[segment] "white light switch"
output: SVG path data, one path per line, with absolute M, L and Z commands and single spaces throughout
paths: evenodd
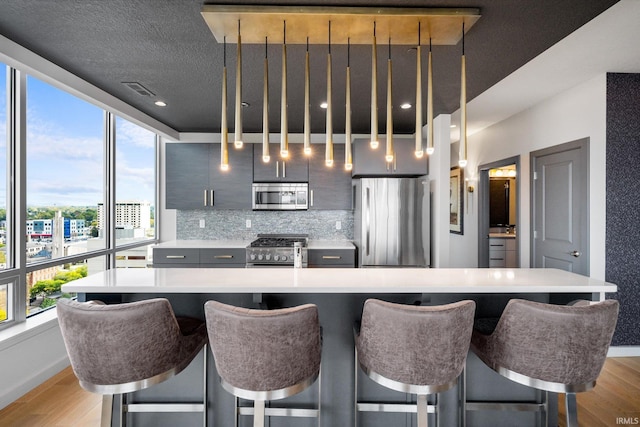
M 201 228 L 205 228 L 205 221 L 204 219 L 200 219 L 199 222 L 199 227 Z
M 252 226 L 251 221 L 252 220 L 248 219 L 246 221 L 246 228 L 251 228 Z
M 341 221 L 336 221 L 336 230 L 341 230 L 342 226 L 341 225 Z

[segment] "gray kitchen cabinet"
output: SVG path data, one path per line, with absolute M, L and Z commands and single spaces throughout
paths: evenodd
M 283 160 L 280 156 L 280 144 L 271 143 L 269 148 L 270 152 L 270 161 L 266 164 L 262 159 L 262 144 L 254 144 L 253 169 L 253 182 L 308 182 L 309 178 L 309 162 L 303 151 L 303 144 L 289 144 L 289 155 L 287 160 Z
M 204 143 L 171 143 L 166 145 L 166 209 L 251 209 L 251 193 L 253 154 L 251 146 L 238 150 L 229 145 L 229 159 L 230 167 L 228 171 L 220 171 L 220 144 Z
M 309 209 L 322 210 L 348 210 L 352 209 L 352 192 L 351 188 L 352 182 L 351 171 L 344 170 L 344 163 L 345 149 L 344 145 L 334 145 L 334 163 L 332 167 L 326 167 L 324 160 L 324 156 L 317 155 L 309 161 L 309 188 L 310 192 L 309 201 Z
M 153 248 L 153 267 L 158 268 L 244 268 L 246 263 L 245 248 Z
M 308 268 L 355 268 L 356 264 L 355 249 L 308 249 Z
M 395 160 L 389 164 L 385 159 L 386 143 L 386 138 L 380 138 L 379 147 L 375 150 L 370 147 L 369 140 L 363 139 L 354 140 L 353 149 L 354 164 L 352 175 L 354 177 L 395 176 L 421 176 L 428 174 L 428 162 L 426 154 L 421 159 L 415 158 L 415 141 L 408 139 L 394 139 Z

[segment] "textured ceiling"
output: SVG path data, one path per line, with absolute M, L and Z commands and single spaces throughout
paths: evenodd
M 468 32 L 465 39 L 465 51 L 467 63 L 467 99 L 472 99 L 614 4 L 618 0 L 460 0 L 455 3 L 445 0 L 422 0 L 286 1 L 204 2 L 200 0 L 87 0 L 80 2 L 76 0 L 1 0 L 0 5 L 0 34 L 18 43 L 180 132 L 220 132 L 221 71 L 223 64 L 223 46 L 216 42 L 200 13 L 203 4 L 317 5 L 397 7 L 480 7 L 481 18 Z M 433 46 L 434 98 L 434 113 L 452 113 L 459 108 L 461 46 Z M 394 133 L 414 133 L 414 110 L 402 110 L 396 107 L 403 102 L 414 102 L 415 78 L 415 51 L 408 46 L 392 46 L 393 74 Z M 262 128 L 262 82 L 264 45 L 243 45 L 243 101 L 251 104 L 242 111 L 244 132 L 260 132 Z M 369 46 L 351 46 L 353 133 L 368 133 L 370 117 L 371 53 Z M 303 114 L 304 46 L 289 45 L 288 53 L 289 132 L 302 132 Z M 325 126 L 325 111 L 318 106 L 326 97 L 326 63 L 327 45 L 312 45 L 310 49 L 311 63 L 311 99 L 312 133 L 323 133 Z M 346 45 L 332 45 L 333 71 L 334 133 L 344 132 L 344 73 L 347 58 Z M 280 47 L 272 44 L 268 50 L 270 80 L 270 132 L 280 132 Z M 378 62 L 380 132 L 385 132 L 386 76 L 387 46 L 379 39 Z M 233 131 L 235 45 L 227 45 L 227 64 L 229 71 L 229 129 Z M 141 96 L 121 82 L 139 82 L 156 95 L 152 98 Z M 157 99 L 165 100 L 169 105 L 161 109 L 152 103 Z

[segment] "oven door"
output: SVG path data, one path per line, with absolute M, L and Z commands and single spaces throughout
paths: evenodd
M 253 184 L 252 189 L 252 206 L 253 210 L 304 210 L 308 209 L 308 184 L 259 183 L 261 184 Z

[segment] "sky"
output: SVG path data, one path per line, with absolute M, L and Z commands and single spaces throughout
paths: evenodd
M 103 110 L 28 75 L 27 80 L 27 206 L 94 206 L 103 201 L 104 176 L 103 121 Z M 116 123 L 116 201 L 145 200 L 154 203 L 155 185 L 155 167 L 154 134 L 130 122 L 118 117 Z M 6 67 L 1 67 L 0 79 L 3 83 L 0 89 L 0 165 L 0 194 L 6 194 L 6 85 Z M 4 197 L 0 197 L 0 208 L 5 206 Z

